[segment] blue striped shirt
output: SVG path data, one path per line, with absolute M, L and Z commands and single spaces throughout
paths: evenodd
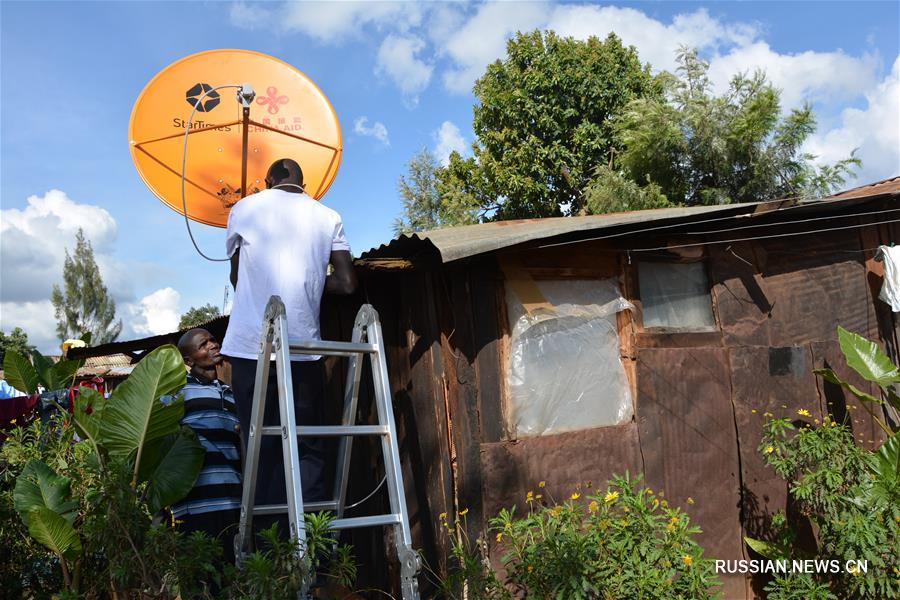
M 175 518 L 225 510 L 240 510 L 241 490 L 240 437 L 233 393 L 228 386 L 218 381 L 204 382 L 188 373 L 186 384 L 180 392 L 184 399 L 185 413 L 181 423 L 190 427 L 196 434 L 206 453 L 202 469 L 190 493 L 171 508 Z

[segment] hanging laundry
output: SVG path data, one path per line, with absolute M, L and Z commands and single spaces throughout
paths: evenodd
M 900 247 L 881 245 L 876 252 L 875 260 L 884 262 L 884 282 L 879 297 L 883 301 L 890 305 L 893 312 L 900 312 Z

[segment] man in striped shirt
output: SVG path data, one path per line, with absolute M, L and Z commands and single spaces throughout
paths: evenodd
M 186 384 L 180 393 L 184 399 L 185 413 L 181 422 L 193 430 L 206 451 L 203 467 L 190 493 L 172 508 L 174 518 L 182 522 L 178 528 L 184 532 L 203 531 L 221 541 L 225 557 L 232 562 L 234 558 L 233 539 L 239 519 L 241 496 L 240 433 L 233 394 L 231 388 L 218 380 L 216 368 L 225 358 L 219 353 L 220 345 L 207 330 L 198 328 L 187 331 L 178 342 L 178 347 L 189 370 Z

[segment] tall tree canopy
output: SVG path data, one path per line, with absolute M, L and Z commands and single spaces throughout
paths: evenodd
M 498 219 L 556 216 L 579 213 L 583 205 L 582 192 L 593 176 L 595 167 L 610 162 L 611 153 L 622 148 L 621 132 L 613 126 L 612 118 L 621 113 L 630 101 L 647 96 L 654 98 L 661 92 L 647 65 L 642 65 L 634 48 L 626 46 L 613 34 L 602 41 L 595 37 L 581 41 L 547 32 L 534 31 L 530 33 L 519 33 L 507 43 L 507 57 L 488 66 L 486 73 L 476 82 L 474 91 L 479 103 L 474 107 L 473 128 L 477 138 L 473 146 L 474 156 L 465 159 L 454 153 L 440 179 L 448 193 L 457 194 L 457 202 L 479 207 Z
M 85 239 L 83 232 L 80 228 L 76 235 L 76 245 L 72 255 L 66 250 L 63 275 L 64 292 L 58 285 L 54 285 L 51 298 L 57 320 L 57 335 L 61 341 L 71 338 L 78 338 L 89 332 L 94 343 L 98 345 L 114 341 L 122 330 L 122 320 L 115 321 L 115 304 L 102 280 L 99 269 L 96 263 L 90 241 Z
M 2 365 L 5 355 L 8 350 L 12 350 L 24 357 L 28 357 L 35 346 L 29 345 L 27 333 L 19 327 L 15 327 L 8 335 L 0 330 L 0 365 Z
M 199 307 L 192 307 L 180 317 L 178 326 L 179 330 L 191 327 L 195 327 L 203 324 L 221 315 L 220 311 L 217 306 L 207 302 L 207 304 Z
M 603 188 L 615 189 L 615 174 L 640 183 L 651 198 L 643 197 L 644 202 L 654 206 L 663 201 L 674 204 L 705 205 L 757 201 L 793 196 L 823 196 L 842 185 L 860 161 L 853 155 L 833 165 L 816 168 L 813 163 L 814 157 L 802 151 L 802 145 L 815 130 L 816 120 L 809 103 L 782 116 L 779 93 L 759 70 L 754 75 L 738 74 L 733 77 L 727 91 L 721 96 L 714 95 L 707 74 L 709 64 L 699 58 L 695 50 L 683 48 L 679 51 L 677 75 L 662 72 L 657 79 L 665 93 L 660 97 L 645 97 L 633 99 L 616 121 L 615 129 L 624 147 L 617 160 L 620 171 L 616 173 L 601 166 L 589 191 L 591 209 L 598 213 L 617 209 L 615 195 Z
M 441 170 L 435 157 L 427 148 L 424 148 L 410 160 L 407 166 L 408 172 L 406 176 L 401 176 L 398 181 L 398 188 L 403 204 L 403 216 L 394 221 L 394 231 L 396 235 L 428 230 L 441 227 L 470 224 L 478 222 L 476 207 L 472 205 L 464 194 L 459 194 L 453 189 L 449 189 L 440 178 Z

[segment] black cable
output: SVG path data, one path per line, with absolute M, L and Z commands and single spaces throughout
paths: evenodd
M 191 241 L 197 252 L 204 258 L 213 262 L 228 262 L 231 258 L 212 258 L 206 255 L 199 247 L 192 233 L 187 214 L 185 188 L 185 174 L 188 137 L 191 131 L 193 116 L 205 97 L 215 91 L 226 88 L 234 88 L 241 89 L 242 85 L 222 85 L 210 89 L 206 91 L 197 99 L 192 110 L 187 124 L 183 147 L 183 155 L 181 173 L 181 193 L 183 209 L 183 214 L 187 230 Z

